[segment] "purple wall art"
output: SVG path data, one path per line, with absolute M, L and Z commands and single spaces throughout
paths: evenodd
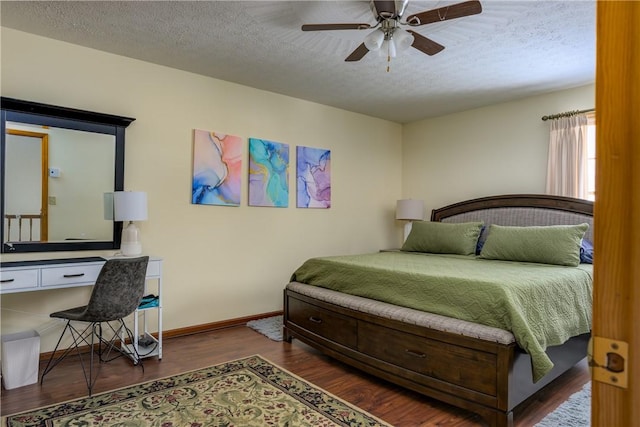
M 297 173 L 296 177 L 297 187 L 297 208 L 329 208 L 331 204 L 331 157 L 330 150 L 309 147 L 297 146 Z

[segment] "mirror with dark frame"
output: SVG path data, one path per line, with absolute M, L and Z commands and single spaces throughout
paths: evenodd
M 124 190 L 124 162 L 125 128 L 136 119 L 131 118 L 62 107 L 9 98 L 0 97 L 0 187 L 2 191 L 0 207 L 3 223 L 0 233 L 2 244 L 0 252 L 11 253 L 119 249 L 123 223 L 104 219 L 104 193 Z

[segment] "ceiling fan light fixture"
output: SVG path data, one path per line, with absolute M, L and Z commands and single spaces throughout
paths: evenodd
M 374 51 L 380 49 L 384 41 L 385 35 L 382 29 L 378 28 L 366 36 L 364 40 L 365 45 L 369 51 Z
M 445 47 L 414 30 L 404 31 L 399 26 L 413 27 L 456 19 L 481 13 L 483 8 L 479 0 L 464 0 L 459 3 L 447 5 L 413 14 L 404 18 L 409 0 L 369 0 L 369 5 L 376 24 L 362 23 L 348 23 L 306 24 L 302 25 L 302 31 L 311 31 L 356 30 L 373 29 L 355 49 L 345 58 L 345 62 L 352 62 L 361 60 L 369 51 L 378 51 L 380 56 L 387 56 L 387 71 L 389 71 L 390 59 L 411 46 L 424 54 L 432 56 L 442 51 Z
M 400 52 L 404 51 L 410 47 L 411 47 L 414 41 L 414 35 L 400 28 L 396 28 L 393 34 L 392 40 L 395 40 L 395 44 L 398 51 Z
M 393 58 L 395 58 L 397 53 L 396 44 L 393 40 L 394 39 L 387 39 L 389 40 L 384 40 L 384 41 L 378 53 L 380 57 Z
M 390 38 L 387 43 L 389 45 L 387 46 L 388 52 L 388 56 L 392 58 L 395 58 L 396 56 L 396 44 L 393 38 Z

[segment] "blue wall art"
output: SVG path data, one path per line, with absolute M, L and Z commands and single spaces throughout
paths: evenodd
M 289 187 L 288 183 L 289 165 L 289 145 L 255 138 L 249 138 L 249 186 L 248 190 L 249 206 L 288 207 Z

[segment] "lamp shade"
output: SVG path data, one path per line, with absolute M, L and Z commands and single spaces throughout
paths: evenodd
M 394 58 L 396 57 L 396 44 L 393 38 L 389 38 L 390 39 L 384 41 L 386 42 L 382 45 L 386 48 L 384 49 L 389 57 Z
M 414 40 L 414 35 L 400 28 L 396 28 L 393 34 L 393 38 L 395 41 L 396 47 L 398 51 L 403 51 L 409 48 L 413 44 Z
M 401 200 L 397 200 L 396 211 L 396 219 L 401 220 L 424 220 L 424 201 L 420 200 L 408 199 L 403 199 Z
M 104 201 L 103 208 L 104 206 L 104 219 L 106 220 L 113 221 L 114 219 L 114 206 L 113 208 L 114 200 L 114 193 L 112 192 L 111 192 L 104 193 L 103 199 Z
M 373 51 L 377 50 L 381 47 L 385 37 L 384 32 L 380 29 L 376 29 L 365 37 L 364 42 L 365 45 L 369 51 Z
M 115 221 L 139 221 L 147 219 L 147 192 L 120 191 L 113 192 L 113 213 Z

